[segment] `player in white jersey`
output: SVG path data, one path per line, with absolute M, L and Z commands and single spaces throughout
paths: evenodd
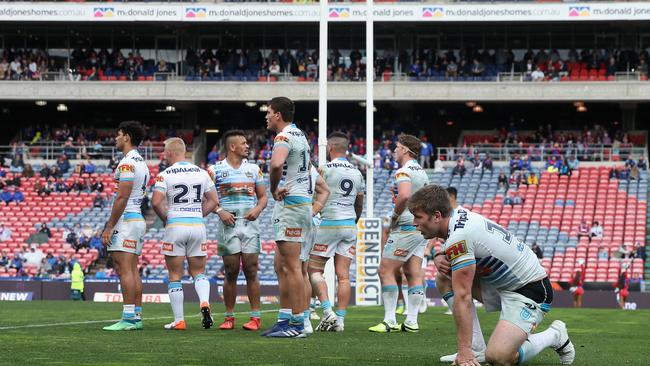
M 249 163 L 245 160 L 249 153 L 249 147 L 244 132 L 240 130 L 230 130 L 223 136 L 226 158 L 212 166 L 208 170 L 217 187 L 220 205 L 216 212 L 221 220 L 218 241 L 218 253 L 223 258 L 225 270 L 225 278 L 223 296 L 226 309 L 224 322 L 218 328 L 222 330 L 230 330 L 235 328 L 235 315 L 234 310 L 236 301 L 237 283 L 241 264 L 246 280 L 248 297 L 251 309 L 250 321 L 243 325 L 243 329 L 255 331 L 259 330 L 261 326 L 260 299 L 260 285 L 258 277 L 259 255 L 261 247 L 260 238 L 260 231 L 257 219 L 268 203 L 263 177 L 260 169 L 257 165 Z
M 444 299 L 452 304 L 457 330 L 458 352 L 455 363 L 459 365 L 479 365 L 472 351 L 472 320 L 471 309 L 472 297 L 484 303 L 486 310 L 501 310 L 500 318 L 487 346 L 486 361 L 492 364 L 503 365 L 523 364 L 533 358 L 545 348 L 552 348 L 559 354 L 561 364 L 571 364 L 575 357 L 574 347 L 570 340 L 564 323 L 556 319 L 545 332 L 531 334 L 550 309 L 553 298 L 553 290 L 545 271 L 530 248 L 510 232 L 487 218 L 467 210 L 460 206 L 455 209 L 451 208 L 448 193 L 441 186 L 429 185 L 416 192 L 409 200 L 408 207 L 415 217 L 414 222 L 426 238 L 438 237 L 445 240 L 442 250 L 436 257 L 444 257 L 452 269 L 440 267 L 437 283 Z
M 344 331 L 344 321 L 350 297 L 350 269 L 351 261 L 356 259 L 356 247 L 357 231 L 356 224 L 362 214 L 365 188 L 365 184 L 361 173 L 358 168 L 349 162 L 346 157 L 349 141 L 346 135 L 339 132 L 328 136 L 327 152 L 331 160 L 321 168 L 321 173 L 331 192 L 321 216 L 322 220 L 317 230 L 309 263 L 310 278 L 319 298 L 323 312 L 323 318 L 316 330 L 325 331 Z M 328 288 L 323 275 L 326 262 L 334 256 L 335 271 L 338 282 L 338 309 L 334 312 L 328 296 Z
M 146 135 L 144 129 L 140 123 L 135 121 L 125 121 L 118 126 L 116 137 L 116 148 L 124 154 L 115 171 L 116 195 L 109 218 L 102 234 L 102 240 L 112 258 L 119 277 L 124 301 L 122 320 L 102 329 L 110 331 L 135 330 L 142 329 L 141 313 L 142 289 L 142 284 L 138 269 L 138 258 L 142 250 L 142 238 L 146 230 L 146 224 L 142 215 L 140 207 L 145 194 L 149 177 L 149 170 L 144 160 L 137 151 L 137 147 Z
M 274 337 L 305 337 L 304 330 L 303 312 L 305 308 L 303 291 L 297 291 L 303 287 L 302 265 L 299 257 L 302 244 L 311 227 L 311 217 L 312 195 L 309 175 L 310 169 L 310 147 L 304 133 L 293 124 L 295 109 L 293 102 L 285 97 L 276 97 L 269 102 L 266 116 L 267 128 L 276 132 L 270 165 L 270 189 L 274 199 L 276 201 L 272 216 L 277 248 L 275 259 L 279 264 L 278 279 L 281 293 L 288 290 L 290 310 L 284 307 L 280 310 L 282 316 L 290 319 L 283 319 L 263 335 Z
M 417 161 L 421 147 L 421 142 L 417 137 L 410 135 L 400 135 L 395 151 L 397 161 L 400 166 L 395 175 L 395 192 L 393 213 L 391 219 L 391 231 L 383 251 L 379 271 L 382 288 L 382 298 L 385 309 L 384 321 L 368 329 L 372 332 L 384 333 L 394 331 L 419 332 L 419 327 L 417 320 L 420 304 L 424 299 L 424 295 L 422 263 L 427 242 L 413 223 L 413 215 L 406 209 L 406 202 L 413 192 L 428 184 L 428 177 Z M 407 317 L 404 323 L 398 326 L 395 316 L 399 290 L 395 276 L 395 271 L 401 267 L 408 283 L 407 306 Z
M 181 138 L 171 138 L 165 141 L 164 151 L 166 158 L 171 165 L 157 176 L 152 199 L 153 209 L 165 225 L 165 232 L 162 243 L 162 248 L 169 274 L 168 291 L 175 321 L 164 326 L 167 330 L 186 330 L 183 306 L 184 294 L 181 282 L 185 258 L 188 262 L 188 271 L 194 280 L 195 289 L 199 298 L 202 317 L 202 326 L 208 330 L 213 324 L 209 305 L 210 284 L 205 272 L 207 253 L 207 236 L 203 219 L 219 204 L 215 187 L 207 172 L 193 164 L 185 161 L 186 149 L 185 144 Z

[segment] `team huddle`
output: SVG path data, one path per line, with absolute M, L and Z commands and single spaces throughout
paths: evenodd
M 453 314 L 457 329 L 458 353 L 440 358 L 461 365 L 477 365 L 481 362 L 508 365 L 526 362 L 549 346 L 558 353 L 562 364 L 571 364 L 576 355 L 563 322 L 555 320 L 546 331 L 532 334 L 551 307 L 553 291 L 545 272 L 528 246 L 502 227 L 482 216 L 457 205 L 445 188 L 429 184 L 427 173 L 418 163 L 421 141 L 414 136 L 401 134 L 394 151 L 399 167 L 394 178 L 394 206 L 379 271 L 385 315 L 384 320 L 368 330 L 379 333 L 419 332 L 418 311 L 426 300 L 423 262 L 432 238 L 442 242 L 442 250 L 433 257 L 438 271 L 436 285 Z M 319 299 L 323 315 L 316 331 L 344 331 L 347 308 L 351 294 L 349 274 L 352 261 L 356 259 L 357 222 L 362 215 L 365 181 L 359 169 L 347 160 L 348 137 L 340 132 L 330 135 L 326 144 L 329 162 L 317 169 L 310 163 L 310 147 L 304 133 L 294 124 L 294 103 L 287 98 L 279 97 L 269 101 L 266 117 L 267 128 L 276 133 L 270 162 L 269 183 L 274 204 L 272 218 L 276 250 L 274 267 L 278 278 L 280 305 L 276 323 L 261 334 L 273 338 L 302 338 L 313 332 L 310 317 L 310 302 L 313 296 Z M 214 324 L 209 301 L 210 283 L 205 274 L 207 251 L 204 217 L 214 213 L 219 216 L 218 254 L 223 257 L 225 274 L 224 295 L 226 314 L 220 330 L 234 329 L 237 278 L 241 270 L 245 275 L 251 314 L 242 328 L 253 331 L 261 330 L 260 285 L 257 277 L 258 259 L 261 247 L 258 218 L 269 202 L 260 167 L 247 161 L 249 149 L 244 132 L 234 129 L 222 137 L 227 157 L 205 170 L 185 161 L 186 146 L 179 137 L 165 141 L 165 154 L 170 166 L 156 177 L 151 206 L 166 226 L 162 246 L 169 274 L 168 292 L 175 319 L 164 327 L 172 331 L 188 328 L 184 318 L 182 279 L 185 259 L 199 299 L 203 328 L 211 328 Z M 113 331 L 142 329 L 142 285 L 137 268 L 146 228 L 140 205 L 146 191 L 150 171 L 136 149 L 144 137 L 144 130 L 138 122 L 128 121 L 117 127 L 116 146 L 125 154 L 115 172 L 117 191 L 111 214 L 102 236 L 119 274 L 124 302 L 122 320 L 103 329 Z M 486 346 L 472 299 L 483 302 L 487 311 L 501 310 L 500 319 Z M 406 320 L 398 325 L 395 315 L 400 291 L 396 274 L 401 272 L 408 284 Z M 323 274 L 326 262 L 333 257 L 338 282 L 336 302 L 328 297 L 328 288 Z

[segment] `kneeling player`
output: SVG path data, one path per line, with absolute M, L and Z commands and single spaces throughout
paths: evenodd
M 342 331 L 344 327 L 344 322 L 351 291 L 349 278 L 351 261 L 355 259 L 355 248 L 357 235 L 356 224 L 361 215 L 363 207 L 364 182 L 360 171 L 345 158 L 349 142 L 347 136 L 341 133 L 334 133 L 329 137 L 327 148 L 331 161 L 322 167 L 321 174 L 331 193 L 322 212 L 322 221 L 316 233 L 309 263 L 309 269 L 312 285 L 318 295 L 323 311 L 323 318 L 316 330 L 325 331 Z M 328 288 L 323 276 L 324 268 L 328 259 L 334 257 L 335 271 L 338 281 L 338 308 L 336 312 L 332 312 L 332 305 L 328 297 Z
M 185 161 L 185 143 L 179 138 L 170 138 L 165 143 L 165 155 L 171 165 L 156 177 L 155 189 L 152 199 L 152 205 L 156 213 L 166 225 L 162 248 L 169 274 L 168 292 L 175 320 L 169 324 L 165 325 L 165 329 L 186 330 L 183 306 L 184 296 L 181 282 L 184 260 L 187 256 L 189 267 L 189 273 L 193 278 L 196 291 L 200 301 L 200 309 L 203 317 L 202 326 L 207 329 L 213 325 L 209 302 L 210 283 L 204 273 L 207 255 L 207 237 L 203 219 L 219 204 L 214 184 L 206 172 L 198 167 Z
M 445 239 L 443 251 L 451 267 L 450 279 L 440 274 L 438 281 L 443 298 L 452 305 L 457 329 L 458 352 L 455 363 L 459 365 L 479 365 L 472 351 L 472 297 L 484 303 L 486 310 L 501 310 L 500 318 L 487 346 L 486 361 L 492 364 L 509 365 L 525 363 L 546 348 L 551 347 L 559 354 L 561 364 L 571 364 L 575 358 L 575 351 L 567 332 L 565 323 L 557 320 L 544 332 L 531 334 L 550 309 L 553 298 L 553 291 L 549 280 L 543 268 L 530 248 L 505 229 L 480 215 L 459 207 L 452 210 L 446 190 L 438 185 L 429 185 L 416 192 L 409 200 L 409 209 L 415 217 L 414 222 L 426 238 L 439 237 Z M 474 281 L 475 275 L 480 281 Z

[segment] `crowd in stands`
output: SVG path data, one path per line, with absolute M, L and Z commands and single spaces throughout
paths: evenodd
M 197 50 L 190 48 L 185 50 L 182 66 L 162 60 L 146 60 L 136 51 L 126 53 L 119 49 L 76 48 L 71 52 L 70 61 L 50 58 L 45 50 L 23 50 L 5 49 L 0 60 L 0 79 L 13 80 L 38 79 L 43 73 L 65 71 L 72 80 L 153 80 L 154 74 L 160 74 L 158 78 L 167 79 L 166 73 L 176 74 L 180 72 L 189 80 L 246 80 L 255 81 L 259 78 L 289 76 L 308 81 L 318 79 L 318 50 L 309 50 L 305 48 L 262 50 L 253 47 L 246 49 L 222 48 Z M 529 49 L 518 57 L 512 49 L 502 48 L 494 50 L 466 47 L 458 50 L 413 49 L 396 52 L 385 50 L 375 53 L 375 77 L 389 80 L 391 74 L 396 72 L 408 75 L 411 79 L 441 80 L 484 80 L 493 81 L 499 73 L 510 72 L 522 73 L 526 81 L 597 80 L 609 80 L 619 72 L 637 72 L 647 80 L 649 55 L 646 50 L 586 48 L 581 50 Z M 365 81 L 365 56 L 359 49 L 345 50 L 331 49 L 328 56 L 328 81 Z
M 36 277 L 44 278 L 55 277 L 63 278 L 68 277 L 76 261 L 73 257 L 70 261 L 63 255 L 55 256 L 51 250 L 45 253 L 39 249 L 37 245 L 33 244 L 29 246 L 25 244 L 18 250 L 14 251 L 13 256 L 7 249 L 3 249 L 0 255 L 0 267 L 7 269 L 16 269 L 18 277 L 26 275 L 25 270 L 25 266 L 32 266 L 37 268 Z

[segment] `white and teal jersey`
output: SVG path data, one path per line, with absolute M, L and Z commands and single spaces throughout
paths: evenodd
M 287 148 L 289 152 L 283 168 L 282 178 L 279 186 L 289 189 L 288 195 L 285 201 L 298 201 L 310 204 L 313 192 L 310 182 L 310 147 L 304 133 L 293 124 L 287 126 L 275 137 L 273 150 L 280 148 Z
M 460 206 L 453 210 L 449 223 L 449 235 L 442 248 L 451 264 L 453 271 L 476 263 L 476 272 L 481 280 L 499 290 L 514 291 L 529 283 L 546 278 L 546 272 L 531 249 L 513 234 L 499 225 L 479 214 L 471 212 Z
M 249 163 L 244 159 L 239 168 L 235 169 L 225 159 L 212 166 L 207 170 L 216 186 L 219 197 L 220 205 L 225 210 L 230 212 L 239 218 L 243 218 L 245 214 L 257 204 L 256 187 L 264 185 L 263 174 L 257 165 Z
M 116 186 L 116 195 L 117 193 L 117 185 L 121 182 L 133 182 L 133 187 L 124 211 L 126 213 L 136 213 L 141 214 L 141 206 L 143 198 L 146 193 L 147 185 L 149 178 L 149 170 L 144 160 L 136 149 L 132 149 L 120 161 L 114 173 L 114 179 Z
M 414 193 L 429 183 L 428 177 L 425 171 L 416 160 L 409 160 L 406 164 L 398 169 L 395 174 L 395 180 L 393 189 L 394 195 L 394 199 L 396 199 L 398 192 L 398 185 L 401 183 L 406 182 L 411 184 L 411 192 Z M 400 216 L 397 222 L 398 226 L 414 226 L 414 217 L 407 207 Z
M 330 195 L 325 206 L 322 211 L 322 220 L 356 220 L 356 213 L 354 208 L 354 204 L 358 194 L 365 192 L 365 184 L 361 172 L 345 158 L 338 158 L 326 164 L 321 169 L 321 174 L 330 190 Z
M 160 173 L 156 178 L 154 189 L 158 191 L 166 194 L 168 211 L 167 224 L 203 224 L 202 203 L 206 192 L 214 191 L 215 187 L 207 172 L 195 165 L 188 162 L 177 162 Z

